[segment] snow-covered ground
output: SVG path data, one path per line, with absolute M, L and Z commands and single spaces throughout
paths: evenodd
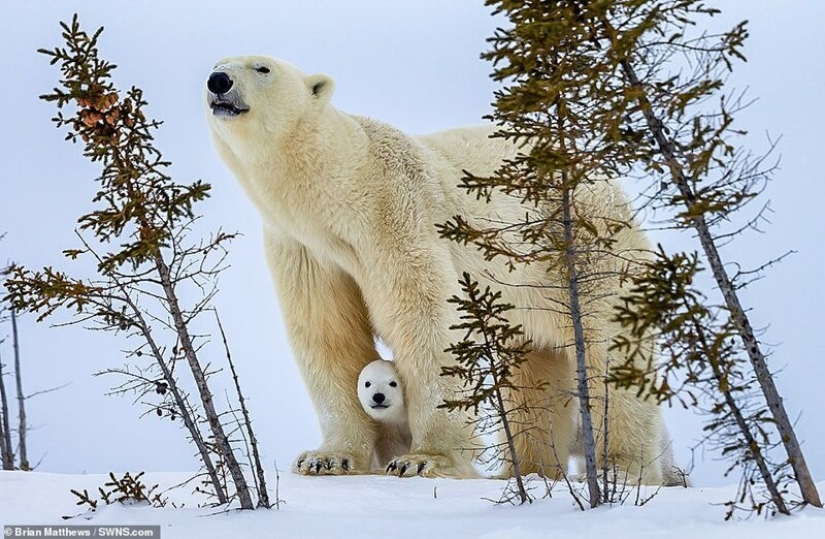
M 640 508 L 633 505 L 634 495 L 624 504 L 581 513 L 562 484 L 553 489 L 552 498 L 539 499 L 529 506 L 494 505 L 484 498 L 498 499 L 505 482 L 496 480 L 401 479 L 381 476 L 311 478 L 282 472 L 279 487 L 282 504 L 280 510 L 216 512 L 215 508 L 197 507 L 205 499 L 185 487 L 167 491 L 164 496 L 183 508 L 110 505 L 66 521 L 60 517 L 81 513 L 71 489 L 95 491 L 108 479 L 103 475 L 64 475 L 30 472 L 0 472 L 0 525 L 20 524 L 161 525 L 161 538 L 329 538 L 524 539 L 562 537 L 615 539 L 632 538 L 766 539 L 782 537 L 802 539 L 823 537 L 825 511 L 809 508 L 790 517 L 762 518 L 725 522 L 723 503 L 732 497 L 736 488 L 664 488 L 648 503 Z M 143 478 L 148 485 L 159 483 L 161 489 L 178 484 L 189 477 L 183 473 L 150 473 Z M 534 481 L 535 495 L 544 492 L 542 484 Z M 269 489 L 274 499 L 274 476 Z M 818 484 L 820 492 L 825 492 L 825 482 Z

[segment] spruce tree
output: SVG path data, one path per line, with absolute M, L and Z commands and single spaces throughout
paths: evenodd
M 146 116 L 143 91 L 135 86 L 122 93 L 111 80 L 116 66 L 99 55 L 98 43 L 102 28 L 91 34 L 84 32 L 75 16 L 70 24 L 62 23 L 64 46 L 40 51 L 62 72 L 61 86 L 40 98 L 57 106 L 56 126 L 66 130 L 65 140 L 82 145 L 84 157 L 101 166 L 94 210 L 79 217 L 76 233 L 81 246 L 63 251 L 68 259 L 88 258 L 96 263 L 96 276 L 78 279 L 51 267 L 36 271 L 15 265 L 8 271 L 6 298 L 14 308 L 38 313 L 41 321 L 63 308 L 75 314 L 73 322 L 125 335 L 133 344 L 126 354 L 130 362 L 125 368 L 106 369 L 127 379 L 115 392 L 133 392 L 142 397 L 158 399 L 150 411 L 174 420 L 179 418 L 197 449 L 209 485 L 219 504 L 237 499 L 244 510 L 253 508 L 252 495 L 230 439 L 232 424 L 224 424 L 209 385 L 210 373 L 202 358 L 205 336 L 194 333 L 192 328 L 201 315 L 213 311 L 209 304 L 217 291 L 217 276 L 225 266 L 226 247 L 235 235 L 219 231 L 205 240 L 190 240 L 189 233 L 198 216 L 194 207 L 210 195 L 210 185 L 199 180 L 188 185 L 175 182 L 168 174 L 169 165 L 155 145 L 153 134 L 162 123 Z M 197 399 L 191 399 L 180 378 L 179 363 L 188 366 Z M 256 475 L 259 505 L 269 506 L 261 472 Z M 235 492 L 229 492 L 219 468 L 228 470 Z M 241 426 L 254 442 L 246 409 Z M 183 299 L 195 298 L 191 304 Z
M 462 381 L 465 391 L 455 399 L 448 399 L 438 406 L 450 410 L 472 410 L 482 434 L 494 434 L 500 428 L 504 437 L 504 443 L 493 445 L 493 459 L 501 453 L 512 468 L 516 484 L 515 495 L 521 504 L 532 501 L 525 484 L 515 446 L 515 437 L 524 434 L 516 431 L 512 416 L 518 407 L 524 405 L 507 397 L 518 390 L 513 381 L 515 372 L 525 360 L 530 344 L 522 340 L 523 333 L 520 326 L 512 326 L 505 316 L 514 306 L 501 302 L 501 292 L 493 291 L 489 286 L 481 290 L 478 283 L 465 271 L 460 281 L 463 296 L 454 296 L 447 301 L 456 305 L 462 322 L 449 328 L 464 331 L 464 338 L 447 349 L 456 359 L 456 365 L 442 368 L 442 375 L 455 377 Z M 505 491 L 505 499 L 510 499 Z
M 762 169 L 763 161 L 735 145 L 734 114 L 742 102 L 723 91 L 726 74 L 744 57 L 743 46 L 748 33 L 745 22 L 715 36 L 703 31 L 699 23 L 720 11 L 700 0 L 487 0 L 486 4 L 508 21 L 489 41 L 492 49 L 482 56 L 494 63 L 493 78 L 502 83 L 491 119 L 501 127 L 498 135 L 524 145 L 525 151 L 490 178 L 467 177 L 463 186 L 483 197 L 496 188 L 538 205 L 556 204 L 558 214 L 478 231 L 457 218 L 442 229 L 445 236 L 477 244 L 491 256 L 508 256 L 515 263 L 543 263 L 565 274 L 570 292 L 569 313 L 574 327 L 587 311 L 579 302 L 582 283 L 592 284 L 596 280 L 582 275 L 598 256 L 624 256 L 613 250 L 615 233 L 629 222 L 605 223 L 592 208 L 576 207 L 576 193 L 601 180 L 638 176 L 652 178 L 648 207 L 664 212 L 666 222 L 696 234 L 704 258 L 720 294 L 719 302 L 683 282 L 699 270 L 691 254 L 661 252 L 635 259 L 624 280 L 634 288 L 615 317 L 631 331 L 614 342 L 614 349 L 631 359 L 627 364 L 614 364 L 613 382 L 657 399 L 680 394 L 671 372 L 683 372 L 682 391 L 711 398 L 709 431 L 721 435 L 723 452 L 745 471 L 743 485 L 762 483 L 768 491 L 767 503 L 751 497 L 751 509 L 789 512 L 784 485 L 791 469 L 805 503 L 822 506 L 762 351 L 738 294 L 750 273 L 728 274 L 717 242 L 728 241 L 742 230 L 727 231 L 719 228 L 756 198 L 770 171 Z M 587 383 L 593 376 L 579 370 L 583 422 L 587 422 Z M 501 239 L 504 230 L 518 230 L 527 247 L 513 248 Z M 771 466 L 765 455 L 776 445 L 784 447 L 786 458 Z M 577 359 L 587 352 L 586 325 L 576 336 Z M 592 504 L 598 486 L 589 461 L 587 471 Z M 655 347 L 665 344 L 664 371 L 657 365 Z M 558 238 L 551 253 L 538 240 L 549 236 Z

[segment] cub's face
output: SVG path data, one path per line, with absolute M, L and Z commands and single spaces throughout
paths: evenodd
M 378 421 L 384 423 L 407 424 L 407 415 L 403 398 L 403 392 L 392 362 L 381 360 L 376 360 L 367 365 L 362 371 L 358 381 L 358 395 L 360 403 L 369 416 Z
M 214 135 L 221 139 L 230 139 L 239 135 L 256 137 L 263 136 L 265 141 L 271 142 L 271 138 L 288 135 L 300 120 L 320 109 L 327 103 L 332 94 L 334 85 L 332 79 L 325 75 L 306 75 L 297 68 L 281 60 L 260 56 L 226 58 L 217 62 L 207 77 L 204 92 L 204 102 L 210 127 Z

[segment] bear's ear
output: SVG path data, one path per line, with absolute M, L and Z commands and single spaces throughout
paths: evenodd
M 334 90 L 334 81 L 330 76 L 322 74 L 316 74 L 305 77 L 305 84 L 312 97 L 324 103 L 330 100 Z

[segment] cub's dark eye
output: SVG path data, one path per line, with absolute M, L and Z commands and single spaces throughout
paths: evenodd
M 266 74 L 269 73 L 270 73 L 270 69 L 268 67 L 264 66 L 260 66 L 260 67 L 255 68 L 257 72 Z
M 371 386 L 371 382 L 367 381 L 366 383 L 365 381 L 365 387 L 369 388 Z
M 397 382 L 393 381 L 392 381 L 388 384 L 392 387 L 397 387 Z

